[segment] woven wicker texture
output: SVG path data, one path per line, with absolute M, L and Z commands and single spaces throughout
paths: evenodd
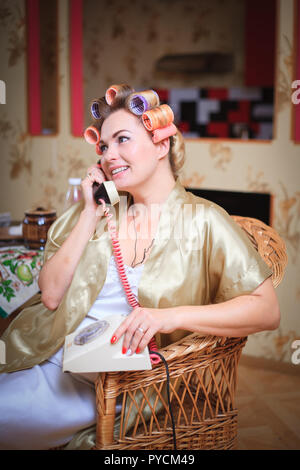
M 278 286 L 283 278 L 287 262 L 286 246 L 283 240 L 273 228 L 256 219 L 237 216 L 231 216 L 242 228 L 244 230 L 259 253 L 269 267 L 273 271 L 272 280 L 274 287 Z
M 194 333 L 160 350 L 168 363 L 170 374 L 170 395 L 176 430 L 177 449 L 235 449 L 237 440 L 237 410 L 235 406 L 235 396 L 238 362 L 247 338 L 225 338 L 210 336 L 204 336 Z M 162 361 L 150 371 L 112 372 L 99 375 L 96 385 L 96 398 L 98 415 L 96 449 L 118 450 L 141 449 L 149 450 L 156 449 L 173 450 L 172 424 L 167 402 L 166 387 L 166 371 Z M 257 250 L 273 271 L 272 279 L 275 287 L 279 284 L 283 277 L 287 259 L 284 242 L 273 229 L 255 219 L 233 216 L 234 220 L 244 229 Z M 121 400 L 121 414 L 116 418 L 116 403 Z M 130 417 L 136 416 L 134 422 L 130 424 Z

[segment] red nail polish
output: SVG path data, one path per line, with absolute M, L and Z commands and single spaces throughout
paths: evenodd
M 111 339 L 111 344 L 113 344 L 117 341 L 117 337 L 114 335 Z
M 139 346 L 136 350 L 136 353 L 139 354 L 140 353 L 140 349 Z
M 126 354 L 127 348 L 123 347 L 122 350 L 122 354 Z

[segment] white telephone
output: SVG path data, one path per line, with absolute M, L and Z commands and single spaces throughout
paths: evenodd
M 151 361 L 156 362 L 151 358 L 147 347 L 143 352 L 129 356 L 122 354 L 122 339 L 112 345 L 110 339 L 115 331 L 124 319 L 124 315 L 110 315 L 80 330 L 69 335 L 65 338 L 63 368 L 63 372 L 84 373 L 114 371 L 137 370 L 148 370 L 152 368 Z M 120 201 L 118 193 L 112 181 L 105 181 L 102 185 L 94 183 L 94 198 L 99 205 L 99 198 L 106 204 L 110 204 L 114 205 Z M 132 297 L 126 275 L 120 274 L 123 285 L 130 304 L 134 307 L 138 304 L 135 299 L 135 304 L 130 301 Z M 119 269 L 122 259 L 119 254 L 116 259 L 118 268 Z M 113 236 L 112 231 L 113 245 L 114 250 L 117 241 Z
M 67 371 L 75 373 L 84 373 L 114 371 L 141 370 L 148 370 L 152 369 L 148 348 L 145 348 L 143 352 L 129 356 L 122 354 L 122 339 L 112 345 L 110 339 L 117 328 L 124 319 L 123 315 L 111 315 L 84 328 L 67 336 L 65 342 L 64 352 L 63 371 Z

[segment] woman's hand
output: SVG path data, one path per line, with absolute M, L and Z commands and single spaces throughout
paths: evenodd
M 82 180 L 81 184 L 83 195 L 85 202 L 85 209 L 90 210 L 96 212 L 99 207 L 97 203 L 95 202 L 93 194 L 93 183 L 95 182 L 101 184 L 106 180 L 105 174 L 102 169 L 97 166 L 97 164 L 94 164 L 88 168 L 87 172 L 87 176 Z
M 83 180 L 81 184 L 85 205 L 75 225 L 66 239 L 61 246 L 51 258 L 47 260 L 39 274 L 39 287 L 42 293 L 42 301 L 49 310 L 55 310 L 61 302 L 72 281 L 76 269 L 82 255 L 89 241 L 94 234 L 98 222 L 103 213 L 102 205 L 98 206 L 94 200 L 92 186 L 94 181 L 100 184 L 105 180 L 105 175 L 95 164 L 87 170 L 88 176 Z
M 173 309 L 171 308 L 160 309 L 136 307 L 126 318 L 114 333 L 111 339 L 111 343 L 114 344 L 124 335 L 123 346 L 122 350 L 123 354 L 129 355 L 143 351 L 153 337 L 157 332 L 166 333 L 170 333 L 177 329 L 176 315 Z

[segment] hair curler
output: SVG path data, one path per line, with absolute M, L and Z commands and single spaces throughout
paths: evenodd
M 177 127 L 172 123 L 167 126 L 162 128 L 155 129 L 152 134 L 152 139 L 153 143 L 157 143 L 161 141 L 166 138 L 173 136 L 177 133 Z
M 112 105 L 114 100 L 117 98 L 118 94 L 121 94 L 123 90 L 124 91 L 128 90 L 132 92 L 133 91 L 135 91 L 132 88 L 125 84 L 122 84 L 118 85 L 111 85 L 107 90 L 105 94 L 105 99 L 108 105 Z
M 142 115 L 146 111 L 158 106 L 160 102 L 158 94 L 153 90 L 147 90 L 138 93 L 134 93 L 129 96 L 127 103 L 129 110 L 133 113 L 137 115 Z
M 95 145 L 95 150 L 97 155 L 100 156 L 102 155 L 102 151 L 101 151 L 99 143 Z
M 84 135 L 84 137 L 86 141 L 90 144 L 99 144 L 100 140 L 100 133 L 98 129 L 94 126 L 90 126 L 85 130 Z
M 101 117 L 101 115 L 99 111 L 99 105 L 100 99 L 94 99 L 92 103 L 90 109 L 92 115 L 94 119 L 100 119 Z
M 111 85 L 107 90 L 105 94 L 105 99 L 108 105 L 111 105 L 117 94 L 120 89 L 121 86 L 119 85 Z
M 165 127 L 172 123 L 174 119 L 174 115 L 172 110 L 169 105 L 164 104 L 145 112 L 142 116 L 143 123 L 145 127 L 148 131 L 153 131 L 159 128 Z

